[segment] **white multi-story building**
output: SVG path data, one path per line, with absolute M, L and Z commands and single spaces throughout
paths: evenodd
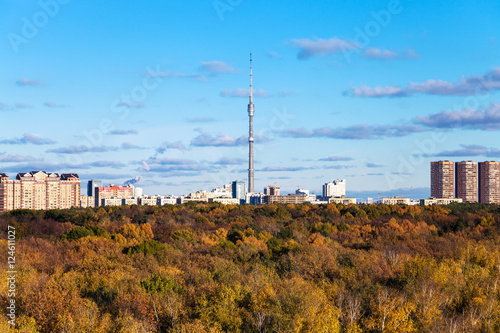
M 172 205 L 177 204 L 177 198 L 174 196 L 158 196 L 157 199 L 157 205 L 164 205 L 168 204 Z
M 356 204 L 357 199 L 355 198 L 337 197 L 332 197 L 328 198 L 328 203 L 332 203 L 348 205 L 351 204 Z
M 323 184 L 323 196 L 324 198 L 337 197 L 345 197 L 346 189 L 346 182 L 344 179 L 340 180 L 341 179 L 336 179 L 331 182 Z
M 209 197 L 208 202 L 220 203 L 226 205 L 230 204 L 233 205 L 239 205 L 240 203 L 240 199 L 236 198 L 220 197 L 216 197 L 218 198 L 210 198 Z
M 405 198 L 398 196 L 394 196 L 396 197 L 388 198 L 383 198 L 382 200 L 382 204 L 389 205 L 402 205 L 400 204 L 410 205 L 411 200 L 409 198 Z
M 138 198 L 143 196 L 143 189 L 139 187 L 135 187 L 134 190 L 134 195 L 137 199 Z
M 210 193 L 208 196 L 210 198 L 220 197 L 224 197 L 231 198 L 232 196 L 232 183 L 228 184 L 223 185 L 223 187 L 214 188 Z

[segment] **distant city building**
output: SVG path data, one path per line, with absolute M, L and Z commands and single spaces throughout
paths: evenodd
M 237 198 L 220 197 L 218 198 L 210 198 L 209 197 L 208 202 L 220 203 L 226 205 L 230 204 L 233 205 L 239 205 L 241 201 L 241 199 Z M 244 198 L 243 200 L 245 200 Z
M 111 185 L 106 187 L 100 187 L 96 188 L 96 206 L 107 206 L 111 205 L 112 206 L 121 205 L 121 199 L 129 199 L 134 197 L 134 185 L 120 186 L 115 185 Z M 119 200 L 120 204 L 115 204 L 115 201 L 104 201 L 108 199 L 115 199 Z
M 240 203 L 244 204 L 246 199 L 246 183 L 243 181 L 233 181 L 232 184 L 232 198 L 236 198 L 236 199 L 240 200 Z
M 209 198 L 221 197 L 225 197 L 232 198 L 232 183 L 227 184 L 223 185 L 223 187 L 219 187 L 212 190 L 208 195 Z
M 91 179 L 93 180 L 89 180 L 87 184 L 87 196 L 95 198 L 96 194 L 95 188 L 100 187 L 102 187 L 102 182 L 101 180 Z
M 428 199 L 421 199 L 420 202 L 421 205 L 429 206 L 432 205 L 446 205 L 452 203 L 461 203 L 464 201 L 460 198 L 430 198 Z
M 268 204 L 276 203 L 293 204 L 300 204 L 306 202 L 306 196 L 302 194 L 289 194 L 287 195 L 264 195 L 263 198 L 262 202 Z
M 136 200 L 138 200 L 138 204 L 144 206 L 153 206 L 157 205 L 157 197 L 141 197 Z
M 373 198 L 369 197 L 367 199 L 367 204 L 373 204 Z
M 137 205 L 138 203 L 138 199 L 134 197 L 129 198 L 121 199 L 121 204 L 122 206 L 131 205 Z
M 143 196 L 143 189 L 139 187 L 135 187 L 134 190 L 134 195 L 137 199 L 138 198 Z
M 345 197 L 346 191 L 346 181 L 344 180 L 336 179 L 331 182 L 323 184 L 323 196 L 324 198 L 335 197 Z
M 264 188 L 264 195 L 273 196 L 279 196 L 280 194 L 280 187 L 278 186 L 272 185 L 268 185 L 268 186 Z
M 80 198 L 80 207 L 85 208 L 91 208 L 95 207 L 95 199 L 93 196 L 81 195 Z
M 431 197 L 436 198 L 454 198 L 454 163 L 447 160 L 444 161 L 431 162 Z
M 344 204 L 345 205 L 353 204 L 356 204 L 356 198 L 337 197 L 329 197 L 328 199 L 327 197 L 328 203 Z
M 308 196 L 310 195 L 310 191 L 308 190 L 299 188 L 299 189 L 296 190 L 295 194 L 302 194 Z
M 264 194 L 260 193 L 247 193 L 246 198 L 246 203 L 252 205 L 259 205 L 263 203 L 263 200 Z
M 66 174 L 48 173 L 44 171 L 32 171 L 28 173 L 18 173 L 15 180 L 10 180 L 6 174 L 0 172 L 0 212 L 16 209 L 32 209 L 36 210 L 59 209 L 63 209 L 80 206 L 80 180 L 78 174 Z
M 479 162 L 478 172 L 479 186 L 478 194 L 480 203 L 489 203 L 500 204 L 500 162 L 492 161 Z
M 480 161 L 478 170 L 479 188 L 478 192 L 479 194 L 479 202 L 484 203 L 493 203 L 500 204 L 500 163 L 493 161 L 486 161 L 481 163 Z
M 161 197 L 157 197 L 157 205 L 165 205 L 170 204 L 168 205 L 173 205 L 177 203 L 177 198 L 174 196 L 159 196 Z
M 461 198 L 465 202 L 477 202 L 478 185 L 477 170 L 477 162 L 469 161 L 464 161 L 460 162 L 455 162 L 455 198 Z
M 195 195 L 193 196 L 189 195 L 187 196 L 181 196 L 177 198 L 177 204 L 182 204 L 193 201 L 196 202 L 208 202 L 208 198 L 209 199 L 207 196 Z M 204 192 L 203 190 L 202 192 Z
M 114 198 L 102 198 L 100 202 L 100 206 L 121 206 L 123 205 L 122 201 L 124 200 L 122 199 L 112 197 Z
M 315 199 L 317 200 L 311 200 L 310 203 L 313 204 L 317 205 L 324 204 L 328 204 L 329 202 L 325 200 L 321 200 Z
M 411 200 L 409 198 L 405 198 L 397 196 L 396 196 L 392 198 L 383 198 L 382 200 L 382 204 L 391 205 L 402 205 L 400 204 L 410 205 Z

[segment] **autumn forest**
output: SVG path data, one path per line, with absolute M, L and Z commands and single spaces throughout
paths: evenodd
M 174 333 L 231 332 L 447 332 L 500 332 L 500 205 L 458 204 L 445 206 L 327 205 L 284 205 L 238 206 L 192 202 L 184 205 L 106 207 L 82 209 L 40 211 L 19 210 L 0 214 L 2 262 L 1 280 L 7 281 L 8 226 L 16 229 L 16 327 L 7 324 L 8 283 L 1 283 L 2 332 L 170 332 Z

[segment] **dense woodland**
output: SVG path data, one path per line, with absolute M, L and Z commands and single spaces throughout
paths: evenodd
M 16 227 L 16 257 L 17 279 L 16 301 L 17 327 L 12 330 L 5 319 L 0 322 L 0 332 L 338 332 L 500 332 L 500 205 L 460 204 L 446 206 L 308 205 L 225 206 L 220 204 L 190 203 L 183 205 L 145 207 L 135 206 L 43 211 L 18 210 L 0 215 L 1 236 L 0 247 L 3 253 L 1 280 L 7 281 L 7 229 L 8 225 Z M 2 282 L 0 296 L 2 315 L 6 318 L 7 284 Z

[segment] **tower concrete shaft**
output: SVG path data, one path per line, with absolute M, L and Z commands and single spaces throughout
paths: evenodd
M 250 54 L 250 92 L 248 108 L 249 122 L 249 161 L 248 178 L 249 182 L 248 187 L 248 192 L 253 194 L 254 190 L 254 158 L 253 145 L 254 141 L 253 132 L 253 122 L 254 108 L 253 97 L 252 74 L 252 54 Z

